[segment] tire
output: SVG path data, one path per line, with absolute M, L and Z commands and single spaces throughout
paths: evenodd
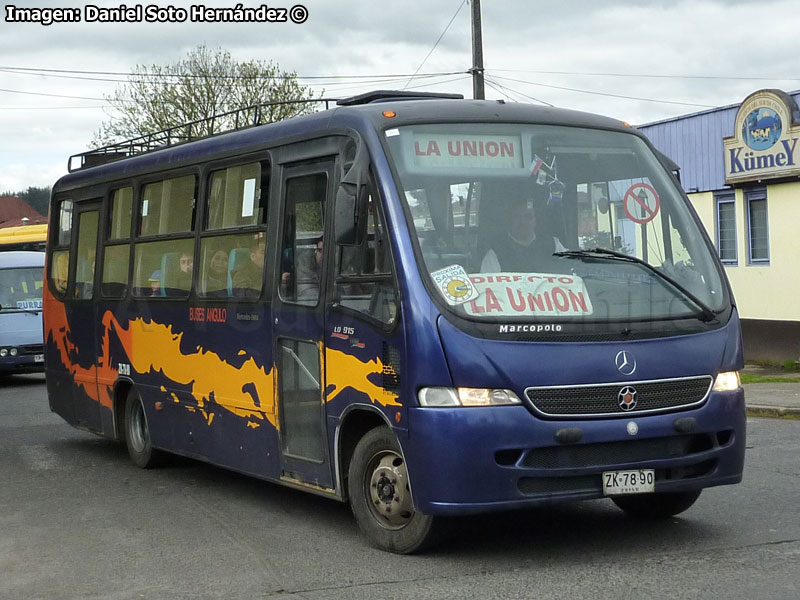
M 159 463 L 160 453 L 152 448 L 148 422 L 140 396 L 135 390 L 131 389 L 128 394 L 125 406 L 124 437 L 130 458 L 135 465 L 144 469 L 153 468 Z
M 701 494 L 701 490 L 679 492 L 669 492 L 615 497 L 611 500 L 621 509 L 631 516 L 644 519 L 664 519 L 683 512 L 692 506 Z
M 357 444 L 348 469 L 348 491 L 351 507 L 359 528 L 371 544 L 379 549 L 399 554 L 410 554 L 430 547 L 439 540 L 442 527 L 441 519 L 420 513 L 414 509 L 409 478 L 399 443 L 391 430 L 384 425 L 369 431 Z

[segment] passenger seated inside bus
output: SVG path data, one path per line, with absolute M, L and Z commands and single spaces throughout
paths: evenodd
M 162 278 L 160 270 L 157 270 L 152 273 L 148 279 L 152 293 L 149 295 L 156 297 L 161 295 L 161 280 Z
M 232 292 L 235 297 L 248 298 L 258 298 L 261 293 L 264 266 L 266 241 L 262 234 L 257 234 L 253 239 L 251 243 L 250 254 L 250 260 L 237 269 L 231 274 L 232 284 Z
M 214 251 L 207 263 L 203 277 L 202 288 L 202 294 L 207 297 L 228 297 L 228 269 L 229 257 L 228 252 L 221 248 Z
M 285 251 L 283 270 L 281 281 L 282 296 L 287 299 L 305 304 L 314 304 L 319 296 L 321 268 L 324 244 L 323 237 L 319 236 L 314 242 L 312 247 L 297 246 L 294 251 L 290 248 Z

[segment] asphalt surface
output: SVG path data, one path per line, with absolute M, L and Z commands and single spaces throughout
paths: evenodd
M 0 383 L 0 599 L 209 599 L 213 598 L 328 599 L 559 599 L 567 598 L 779 600 L 800 598 L 800 421 L 759 418 L 748 419 L 746 471 L 742 484 L 706 489 L 696 504 L 678 517 L 655 523 L 630 520 L 607 499 L 457 520 L 449 543 L 420 556 L 394 556 L 370 548 L 358 534 L 348 506 L 185 459 L 171 458 L 163 468 L 145 471 L 132 466 L 122 446 L 72 428 L 48 410 L 42 377 L 24 376 Z M 795 384 L 776 384 L 780 395 L 790 394 Z

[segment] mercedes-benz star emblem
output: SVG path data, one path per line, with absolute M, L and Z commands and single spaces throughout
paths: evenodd
M 631 375 L 635 372 L 637 364 L 633 355 L 626 351 L 619 351 L 615 358 L 615 363 L 618 370 L 624 375 Z
M 636 405 L 636 390 L 631 386 L 626 386 L 619 391 L 618 396 L 618 402 L 623 411 L 630 411 L 634 409 Z

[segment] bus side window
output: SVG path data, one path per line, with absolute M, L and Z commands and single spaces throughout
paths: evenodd
M 61 201 L 58 206 L 58 219 L 56 223 L 58 229 L 54 238 L 55 242 L 50 259 L 50 277 L 53 291 L 58 294 L 63 294 L 67 291 L 71 238 L 73 209 L 74 205 L 72 200 L 66 199 Z
M 102 294 L 107 297 L 121 297 L 127 292 L 130 255 L 130 242 L 133 196 L 133 187 L 126 187 L 114 190 L 110 198 L 111 217 L 107 225 L 106 238 L 107 244 L 104 249 L 103 266 L 101 289 Z
M 319 297 L 322 268 L 324 219 L 324 202 L 326 197 L 327 173 L 316 173 L 288 179 L 286 183 L 286 212 L 285 216 L 280 271 L 281 275 L 280 294 L 282 300 L 313 306 L 317 304 Z
M 134 295 L 159 297 L 168 296 L 187 296 L 191 288 L 193 268 L 194 238 L 137 243 L 135 247 L 134 270 Z
M 372 186 L 366 203 L 362 210 L 362 221 L 365 231 L 361 237 L 362 243 L 358 246 L 340 246 L 338 255 L 335 285 L 336 304 L 362 313 L 384 323 L 393 323 L 397 316 L 397 293 L 393 277 L 388 235 L 376 199 L 374 188 Z
M 79 221 L 77 251 L 77 259 L 75 289 L 74 293 L 76 298 L 89 299 L 93 298 L 93 286 L 96 261 L 96 255 L 99 211 L 93 210 L 80 214 Z

